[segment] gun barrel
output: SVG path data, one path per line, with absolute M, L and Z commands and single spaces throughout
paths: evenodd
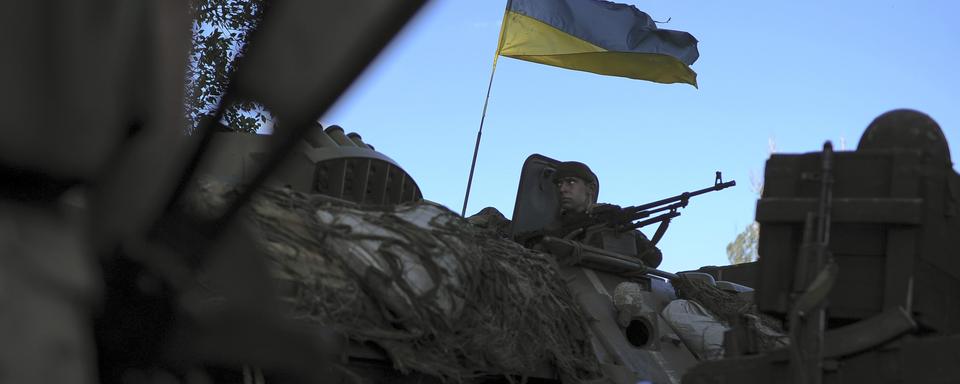
M 680 277 L 679 276 L 673 273 L 652 268 L 647 269 L 647 274 L 659 277 L 670 280 L 678 279 Z
M 634 229 L 658 222 L 667 223 L 671 219 L 680 215 L 677 211 L 687 205 L 691 197 L 728 188 L 736 185 L 736 181 L 721 182 L 720 173 L 717 171 L 717 178 L 713 186 L 690 192 L 685 192 L 678 195 L 641 205 L 622 208 L 607 209 L 592 213 L 588 218 L 564 226 L 560 232 L 566 237 L 594 228 L 611 227 L 619 230 Z M 636 221 L 661 212 L 667 212 L 642 221 Z M 659 231 L 661 237 L 666 228 L 664 224 Z
M 707 193 L 724 189 L 730 187 L 737 185 L 734 179 L 730 181 L 716 184 L 710 187 L 701 189 L 693 192 L 688 192 L 688 197 L 691 197 Z
M 691 192 L 685 192 L 678 195 L 656 201 L 649 203 L 636 206 L 632 206 L 624 208 L 625 211 L 637 212 L 659 207 L 668 204 L 685 201 L 692 197 L 715 191 L 717 191 L 731 187 L 736 185 L 735 179 L 730 181 L 716 184 L 712 186 Z

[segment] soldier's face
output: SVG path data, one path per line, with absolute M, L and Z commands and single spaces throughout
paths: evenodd
M 567 177 L 558 180 L 557 185 L 559 196 L 560 206 L 562 211 L 577 212 L 583 212 L 589 207 L 592 202 L 592 191 L 590 187 L 584 180 L 574 177 Z

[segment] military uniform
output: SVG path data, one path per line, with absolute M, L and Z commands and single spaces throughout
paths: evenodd
M 95 261 L 87 250 L 88 246 L 79 222 L 59 211 L 51 204 L 29 204 L 0 197 L 0 265 L 0 338 L 4 344 L 0 351 L 0 383 L 95 383 L 97 375 L 92 326 L 92 313 L 98 301 L 100 286 Z
M 594 233 L 585 234 L 579 238 L 572 239 L 588 245 L 638 258 L 642 260 L 644 264 L 654 269 L 662 262 L 662 253 L 643 233 L 638 230 L 619 232 L 609 228 L 605 228 Z M 558 165 L 553 176 L 555 183 L 565 178 L 577 178 L 594 188 L 592 203 L 588 205 L 584 211 L 560 209 L 560 228 L 569 227 L 569 224 L 589 221 L 589 216 L 599 211 L 620 209 L 618 206 L 607 204 L 596 204 L 596 198 L 599 188 L 599 181 L 597 177 L 585 164 L 578 162 L 563 162 Z
M 167 196 L 186 159 L 171 159 L 169 153 L 180 153 L 190 142 L 180 129 L 183 125 L 183 84 L 190 38 L 190 17 L 186 1 L 139 1 L 97 2 L 58 1 L 20 3 L 15 9 L 0 13 L 0 21 L 9 31 L 0 35 L 0 46 L 14 59 L 0 63 L 0 113 L 6 119 L 0 130 L 0 276 L 0 383 L 93 383 L 101 380 L 98 368 L 110 363 L 97 356 L 93 317 L 103 311 L 104 285 L 95 240 L 105 246 L 98 251 L 115 252 L 118 237 L 143 230 L 166 202 Z M 79 196 L 82 188 L 90 193 L 83 209 L 70 208 L 67 199 Z M 148 323 L 156 319 L 129 319 Z
M 580 236 L 572 239 L 591 246 L 637 257 L 648 267 L 655 268 L 662 262 L 662 253 L 640 230 L 633 230 L 621 232 L 617 232 L 612 229 L 605 228 L 597 232 Z M 561 214 L 561 223 L 572 223 L 584 220 L 589 215 L 585 212 Z M 598 204 L 598 206 L 616 207 L 608 204 Z M 631 246 L 625 246 L 624 243 L 632 243 Z

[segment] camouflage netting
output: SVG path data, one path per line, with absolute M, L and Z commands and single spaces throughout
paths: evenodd
M 783 325 L 780 321 L 758 311 L 755 303 L 734 293 L 723 290 L 700 280 L 690 279 L 683 276 L 670 280 L 679 298 L 696 301 L 727 325 L 736 324 L 742 324 L 756 337 L 758 352 L 770 351 L 787 346 L 788 342 Z
M 271 261 L 276 277 L 291 287 L 294 316 L 341 331 L 356 340 L 374 342 L 386 351 L 397 369 L 412 370 L 456 381 L 492 374 L 528 372 L 546 361 L 563 375 L 581 380 L 597 378 L 600 374 L 586 330 L 585 318 L 547 255 L 529 250 L 469 223 L 445 207 L 426 202 L 376 210 L 358 208 L 320 196 L 310 196 L 286 190 L 265 189 L 250 204 L 249 224 Z M 197 194 L 205 207 L 218 206 L 236 192 L 232 187 L 208 181 L 201 183 Z

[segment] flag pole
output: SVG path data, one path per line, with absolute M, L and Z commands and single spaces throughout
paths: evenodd
M 507 12 L 509 11 L 512 0 L 508 0 L 501 26 L 499 39 L 492 66 L 491 74 L 489 80 L 482 112 L 481 118 L 477 135 L 470 169 L 461 213 L 461 217 L 465 217 L 466 210 L 472 185 L 473 178 L 480 144 L 482 135 L 482 130 L 484 122 L 497 63 L 499 57 L 503 42 L 506 23 Z
M 485 118 L 490 93 L 496 67 L 496 63 L 499 52 L 495 58 L 489 81 L 485 100 L 481 117 L 480 124 L 477 134 L 469 175 L 464 199 L 461 214 L 464 218 L 470 194 L 480 143 L 482 135 L 482 130 Z

